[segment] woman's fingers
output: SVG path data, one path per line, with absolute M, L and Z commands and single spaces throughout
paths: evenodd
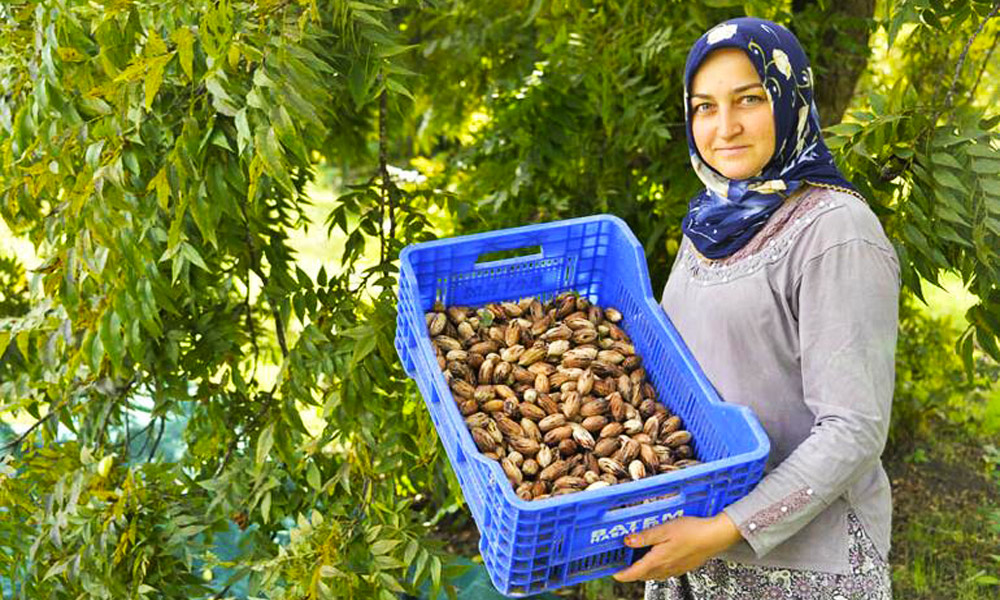
M 644 547 L 656 544 L 668 540 L 670 531 L 676 523 L 676 521 L 668 521 L 664 523 L 627 536 L 624 541 L 625 545 L 629 547 L 636 548 Z
M 613 577 L 620 582 L 624 582 L 641 581 L 655 579 L 662 579 L 671 575 L 667 567 L 663 564 L 664 554 L 667 554 L 667 548 L 668 544 L 660 544 L 652 548 L 644 557 L 637 561 L 627 568 L 614 574 Z

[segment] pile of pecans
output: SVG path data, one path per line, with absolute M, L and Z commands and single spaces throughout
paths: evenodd
M 692 453 L 691 434 L 683 428 L 681 419 L 656 400 L 656 393 L 627 334 L 620 326 L 622 314 L 614 308 L 596 306 L 574 292 L 565 292 L 544 303 L 531 296 L 516 302 L 491 303 L 480 309 L 437 304 L 425 317 L 439 363 L 477 447 L 485 455 L 499 462 L 520 499 L 529 500 L 604 487 L 698 464 Z

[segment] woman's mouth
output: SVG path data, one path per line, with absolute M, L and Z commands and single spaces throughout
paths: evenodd
M 736 146 L 716 149 L 716 153 L 722 156 L 728 156 L 738 154 L 744 151 L 750 147 L 745 145 L 743 146 Z

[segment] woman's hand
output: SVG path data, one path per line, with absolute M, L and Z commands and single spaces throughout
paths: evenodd
M 659 580 L 673 576 L 678 576 L 702 565 L 709 559 L 733 545 L 742 539 L 737 527 L 724 512 L 709 518 L 681 517 L 629 536 L 625 539 L 626 546 L 634 548 L 653 546 L 646 555 L 629 567 L 615 574 L 614 579 L 623 582 L 646 580 Z

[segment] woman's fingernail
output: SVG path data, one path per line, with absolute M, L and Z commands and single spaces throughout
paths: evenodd
M 635 540 L 635 538 L 631 536 L 629 536 L 625 538 L 625 544 L 630 546 L 634 544 Z

